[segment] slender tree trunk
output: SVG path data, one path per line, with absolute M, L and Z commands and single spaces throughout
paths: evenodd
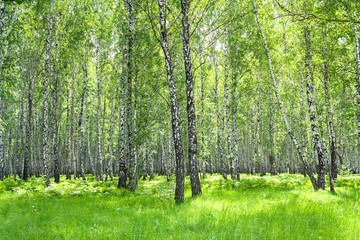
M 324 66 L 324 82 L 325 102 L 327 114 L 327 121 L 329 138 L 330 154 L 330 158 L 331 162 L 330 164 L 331 178 L 333 179 L 337 179 L 337 172 L 336 151 L 336 139 L 334 131 L 333 122 L 333 116 L 332 114 L 330 102 L 328 90 L 329 79 L 328 72 L 329 72 L 327 46 L 327 30 L 325 27 L 325 34 L 324 39 L 325 43 L 324 48 L 324 55 L 325 59 Z
M 270 171 L 271 175 L 276 175 L 275 161 L 274 144 L 274 137 L 273 130 L 274 132 L 273 119 L 273 110 L 272 93 L 271 74 L 269 77 L 269 132 L 270 144 L 269 155 Z
M 233 174 L 236 180 L 240 180 L 239 167 L 240 164 L 239 159 L 238 139 L 237 124 L 237 119 L 236 115 L 237 109 L 236 95 L 237 89 L 237 69 L 233 66 L 232 65 L 233 70 L 231 98 L 231 105 L 232 103 L 231 109 L 232 129 L 232 150 L 233 154 L 232 163 Z
M 32 104 L 33 98 L 33 91 L 34 79 L 30 78 L 29 77 L 28 88 L 27 111 L 26 127 L 26 131 L 25 150 L 24 161 L 22 179 L 26 182 L 28 179 L 30 167 L 30 165 L 32 153 L 31 149 L 32 149 L 31 141 L 32 125 L 32 115 L 33 115 L 32 111 L 33 103 Z
M 50 142 L 49 119 L 49 111 L 50 113 L 49 104 L 49 96 L 50 88 L 49 90 L 50 74 L 50 69 L 51 45 L 52 25 L 53 19 L 52 12 L 53 6 L 53 2 L 50 2 L 51 6 L 50 15 L 48 21 L 47 29 L 46 48 L 45 68 L 44 89 L 44 110 L 43 114 L 44 114 L 43 137 L 43 155 L 44 171 L 46 186 L 50 186 L 51 182 L 50 181 Z
M 78 138 L 77 145 L 78 149 L 77 154 L 80 165 L 80 168 L 82 179 L 85 180 L 85 174 L 84 161 L 85 161 L 83 148 L 84 150 L 83 137 L 84 133 L 83 122 L 83 115 L 84 103 L 87 93 L 87 54 L 87 50 L 85 47 L 84 54 L 84 60 L 82 68 L 83 68 L 83 78 L 84 76 L 83 83 L 83 89 L 81 93 L 80 104 L 80 109 L 78 123 Z
M 21 79 L 20 90 L 21 88 L 19 107 L 19 134 L 17 137 L 17 142 L 16 147 L 17 157 L 14 161 L 14 167 L 13 165 L 14 173 L 14 179 L 16 182 L 17 178 L 18 174 L 20 179 L 21 177 L 21 171 L 19 168 L 20 163 L 23 161 L 24 154 L 23 150 L 24 146 L 24 106 L 25 99 L 24 97 L 25 85 L 25 68 L 24 59 L 21 59 Z M 24 48 L 23 47 L 22 52 L 24 52 Z
M 68 148 L 69 152 L 67 161 L 66 172 L 66 179 L 71 179 L 72 167 L 75 158 L 74 153 L 74 124 L 75 98 L 74 94 L 76 77 L 76 63 L 74 58 L 74 60 L 73 73 L 71 78 L 70 85 L 69 95 L 69 99 L 71 102 L 68 131 L 69 131 L 68 142 Z M 76 167 L 77 166 L 73 166 L 75 169 Z M 74 178 L 76 177 L 75 175 Z
M 135 151 L 134 146 L 134 136 L 133 138 L 134 133 L 132 103 L 132 92 L 133 70 L 134 65 L 133 62 L 133 51 L 134 39 L 135 17 L 134 8 L 132 0 L 127 0 L 128 14 L 128 20 L 127 39 L 128 43 L 127 64 L 127 104 L 126 109 L 127 117 L 128 145 L 129 175 L 129 181 L 127 189 L 134 192 L 137 188 L 136 167 Z
M 188 153 L 190 169 L 190 175 L 192 194 L 194 196 L 200 195 L 202 194 L 200 182 L 198 174 L 197 164 L 197 147 L 196 124 L 195 106 L 194 97 L 194 83 L 193 79 L 191 55 L 190 40 L 190 29 L 189 16 L 190 0 L 181 0 L 182 23 L 183 29 L 183 44 L 184 56 L 186 79 L 187 106 L 188 122 L 188 127 L 189 149 Z
M 228 24 L 228 20 L 226 19 L 225 37 L 226 41 L 225 46 L 225 62 L 224 89 L 225 108 L 226 118 L 226 128 L 227 148 L 226 161 L 225 159 L 226 165 L 229 163 L 231 164 L 231 177 L 234 181 L 236 179 L 235 170 L 235 166 L 233 165 L 234 159 L 234 154 L 232 150 L 231 143 L 231 139 L 230 118 L 230 107 L 229 90 L 228 75 L 229 77 L 228 64 L 228 51 L 229 37 Z M 227 5 L 227 0 L 225 4 Z
M 107 118 L 106 113 L 106 109 L 107 103 L 106 105 L 107 99 L 107 86 L 108 88 L 107 82 L 108 78 L 107 74 L 107 70 L 105 74 L 106 76 L 103 81 L 104 83 L 104 88 L 103 95 L 104 93 L 103 100 L 103 112 L 102 116 L 101 135 L 101 150 L 103 155 L 102 156 L 102 160 L 100 168 L 101 175 L 100 176 L 101 181 L 103 181 L 104 170 L 105 168 L 105 175 L 107 171 L 106 168 L 106 160 L 104 154 L 104 148 L 105 144 L 104 143 L 106 139 L 105 138 L 104 132 L 105 128 L 105 122 Z
M 91 156 L 93 156 L 91 151 L 90 134 L 90 130 L 91 126 L 89 114 L 89 102 L 87 94 L 86 96 L 86 110 L 87 128 L 87 149 L 89 157 L 89 159 L 91 166 L 92 171 L 95 177 L 95 180 L 98 181 L 98 176 L 96 170 L 96 164 L 95 159 Z
M 253 0 L 254 9 L 256 16 L 256 18 L 259 28 L 264 44 L 268 60 L 269 69 L 273 83 L 274 90 L 276 95 L 279 106 L 283 119 L 287 133 L 289 134 L 297 150 L 299 156 L 302 162 L 303 163 L 307 173 L 309 176 L 313 186 L 316 189 L 318 189 L 317 182 L 311 170 L 312 169 L 308 167 L 306 160 L 303 150 L 299 145 L 297 140 L 288 123 L 287 119 L 280 96 L 277 85 L 277 82 L 272 67 L 272 63 L 270 54 L 266 39 L 261 26 L 256 5 L 255 0 Z
M 176 179 L 175 200 L 178 204 L 184 202 L 184 161 L 183 148 L 181 136 L 181 127 L 180 108 L 178 100 L 177 93 L 174 76 L 172 58 L 170 52 L 169 45 L 167 37 L 166 20 L 166 0 L 159 0 L 160 19 L 161 35 L 161 43 L 162 47 L 165 57 L 165 65 L 167 72 L 167 77 L 169 88 L 171 104 L 170 106 L 171 118 L 172 133 L 173 141 L 175 149 L 176 167 Z
M 357 118 L 358 136 L 358 141 L 360 145 L 360 46 L 359 39 L 360 37 L 357 28 L 357 23 L 355 23 L 354 26 L 355 39 L 356 47 L 356 70 L 356 81 L 357 79 L 356 88 L 356 92 L 358 109 L 356 113 Z M 356 18 L 356 11 L 354 11 L 354 15 Z
M 311 70 L 311 63 L 312 59 L 311 52 L 311 38 L 309 26 L 305 26 L 304 32 L 305 36 L 305 72 L 306 86 L 307 98 L 309 110 L 309 114 L 311 126 L 313 142 L 314 142 L 314 146 L 318 161 L 317 166 L 318 179 L 317 183 L 318 185 L 318 189 L 322 188 L 323 190 L 325 187 L 325 153 L 322 147 L 321 140 L 318 128 L 315 110 L 315 105 L 313 101 L 314 91 L 314 87 L 310 78 Z
M 221 164 L 222 168 L 222 175 L 224 179 L 227 179 L 227 170 L 225 161 L 224 157 L 224 153 L 222 137 L 223 134 L 221 130 L 220 123 L 221 119 L 219 107 L 218 92 L 218 71 L 216 57 L 215 45 L 213 48 L 213 56 L 215 75 L 215 89 L 214 87 L 215 94 L 216 114 L 217 118 L 216 123 L 217 121 L 217 143 L 219 160 Z
M 58 14 L 57 12 L 56 21 L 55 43 L 55 51 L 53 67 L 53 88 L 52 92 L 53 98 L 52 115 L 53 121 L 52 138 L 53 136 L 52 142 L 53 150 L 54 172 L 54 179 L 55 183 L 59 183 L 60 181 L 60 164 L 58 150 L 58 119 L 57 115 L 58 101 L 58 79 L 57 74 L 58 76 L 57 64 L 58 38 L 58 28 L 59 24 L 58 19 Z
M 124 46 L 123 58 L 122 69 L 122 74 L 120 78 L 120 91 L 119 124 L 119 173 L 118 188 L 126 188 L 127 174 L 127 170 L 125 162 L 125 83 L 126 71 L 128 46 L 126 43 Z
M 207 163 L 205 155 L 205 138 L 204 119 L 204 78 L 203 67 L 203 63 L 201 66 L 201 124 L 200 122 L 201 128 L 201 133 L 202 145 L 201 149 L 202 155 L 202 161 L 203 179 L 207 178 L 206 177 L 206 167 Z
M 3 157 L 3 139 L 4 129 L 2 119 L 3 119 L 2 102 L 1 95 L 0 97 L 0 181 L 2 181 L 4 176 L 5 160 Z M 0 0 L 0 50 L 2 50 L 3 34 L 3 28 L 5 24 L 5 10 L 4 1 Z M 0 89 L 2 89 L 2 74 L 1 76 L 2 68 L 2 63 L 0 66 Z M 1 64 L 3 60 L 2 57 L 3 57 L 1 53 L 0 54 L 0 62 Z
M 96 72 L 97 78 L 97 98 L 98 102 L 97 107 L 97 152 L 96 160 L 96 171 L 100 178 L 100 181 L 103 181 L 102 169 L 103 163 L 102 140 L 101 142 L 101 97 L 102 93 L 101 91 L 102 87 L 101 66 L 100 59 L 101 57 L 99 51 L 99 46 L 97 46 Z
M 300 80 L 300 84 L 299 89 L 301 98 L 300 107 L 301 114 L 300 119 L 300 129 L 301 133 L 302 149 L 304 149 L 306 152 L 306 146 L 308 146 L 308 138 L 306 132 L 305 121 L 306 117 L 305 106 L 304 87 L 304 81 L 302 72 L 300 72 L 301 76 Z M 309 150 L 306 156 L 309 157 Z M 305 175 L 307 174 L 305 170 Z
M 118 79 L 117 77 L 116 86 L 116 91 L 115 96 L 113 109 L 111 114 L 110 129 L 110 136 L 108 150 L 107 168 L 106 175 L 106 182 L 107 180 L 108 175 L 110 175 L 110 178 L 112 182 L 113 180 L 113 168 L 112 170 L 113 162 L 113 144 L 114 126 L 115 125 L 114 122 L 115 114 L 117 110 L 118 89 Z

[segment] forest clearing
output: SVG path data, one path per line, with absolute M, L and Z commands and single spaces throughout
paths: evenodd
M 360 19 L 360 1 L 306 0 L 26 0 L 0 1 L 0 239 L 360 239 L 359 185 L 360 181 Z

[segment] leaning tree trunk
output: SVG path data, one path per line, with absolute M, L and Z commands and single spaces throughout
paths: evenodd
M 190 0 L 181 0 L 182 23 L 183 29 L 183 46 L 185 67 L 186 79 L 187 106 L 188 123 L 188 127 L 189 149 L 188 153 L 190 169 L 190 175 L 192 194 L 194 196 L 200 195 L 202 194 L 200 182 L 198 174 L 197 164 L 197 146 L 196 123 L 195 107 L 194 96 L 194 83 L 193 79 L 191 55 L 190 38 L 190 29 L 189 16 Z
M 178 204 L 184 202 L 184 161 L 183 148 L 181 136 L 181 125 L 180 110 L 177 93 L 174 77 L 173 68 L 172 58 L 170 52 L 167 36 L 166 21 L 166 0 L 160 0 L 159 3 L 160 16 L 161 36 L 161 44 L 165 57 L 165 64 L 167 72 L 167 77 L 169 88 L 171 103 L 170 109 L 171 113 L 171 119 L 172 133 L 173 141 L 175 149 L 176 167 L 176 179 L 175 200 Z
M 47 29 L 46 46 L 45 70 L 44 83 L 44 110 L 43 114 L 44 118 L 43 133 L 43 155 L 44 171 L 46 186 L 50 186 L 51 182 L 50 181 L 50 142 L 49 119 L 49 93 L 50 71 L 51 39 L 53 16 L 52 17 L 53 1 L 51 5 L 50 15 L 48 21 Z
M 218 73 L 216 57 L 215 45 L 213 48 L 213 56 L 215 75 L 215 86 L 214 90 L 215 94 L 216 114 L 217 118 L 216 117 L 217 127 L 217 143 L 219 160 L 221 165 L 222 171 L 222 175 L 224 179 L 227 179 L 227 170 L 225 161 L 224 156 L 223 143 L 222 138 L 222 134 L 223 134 L 221 130 L 220 123 L 221 119 L 219 107 L 218 92 Z
M 279 106 L 283 119 L 285 126 L 287 132 L 291 138 L 297 150 L 299 156 L 304 166 L 306 171 L 309 176 L 311 181 L 314 188 L 314 189 L 318 189 L 317 184 L 317 182 L 313 174 L 306 161 L 305 154 L 304 156 L 303 150 L 299 145 L 295 135 L 294 134 L 289 125 L 287 119 L 280 96 L 275 75 L 273 71 L 271 57 L 265 36 L 262 29 L 258 14 L 258 11 L 256 5 L 255 0 L 253 0 L 253 4 L 255 13 L 256 14 L 256 18 L 262 38 L 264 43 L 264 47 L 266 51 L 268 62 L 269 69 L 273 83 L 274 90 L 276 95 Z

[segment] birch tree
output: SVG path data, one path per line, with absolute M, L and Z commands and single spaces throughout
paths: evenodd
M 197 165 L 197 146 L 196 123 L 195 107 L 194 98 L 194 84 L 193 77 L 191 56 L 190 35 L 189 11 L 190 5 L 190 0 L 181 0 L 182 26 L 183 31 L 182 33 L 183 47 L 185 68 L 186 84 L 187 106 L 188 126 L 189 149 L 188 153 L 190 168 L 190 175 L 192 194 L 194 196 L 200 195 L 202 194 L 200 182 L 198 174 Z

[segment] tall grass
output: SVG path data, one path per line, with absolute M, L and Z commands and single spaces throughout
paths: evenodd
M 299 175 L 282 174 L 274 177 L 270 176 L 264 177 L 241 175 L 242 181 L 222 180 L 220 175 L 214 175 L 202 181 L 203 193 L 201 197 L 191 198 L 189 179 L 186 179 L 186 193 L 185 204 L 175 205 L 173 198 L 175 182 L 168 183 L 164 177 L 156 177 L 154 181 L 140 181 L 138 190 L 134 193 L 116 189 L 116 182 L 95 182 L 89 177 L 90 181 L 75 180 L 67 181 L 63 178 L 61 184 L 54 184 L 49 188 L 44 188 L 44 180 L 32 178 L 28 183 L 7 179 L 0 184 L 0 239 L 360 239 L 360 192 L 358 186 L 359 176 L 340 176 L 337 184 L 336 195 L 323 190 L 315 192 L 307 179 Z

